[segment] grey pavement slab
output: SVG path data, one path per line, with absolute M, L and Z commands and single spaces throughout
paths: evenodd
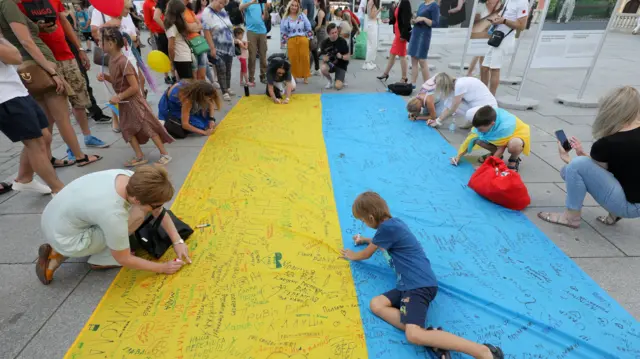
M 88 272 L 87 264 L 65 263 L 56 273 L 56 279 L 50 286 L 44 286 L 35 278 L 34 269 L 34 264 L 0 264 L 0 269 L 3 274 L 0 278 L 0 304 L 0 345 L 2 349 L 0 355 L 2 359 L 15 357 L 49 319 L 56 309 L 60 306 Z
M 43 243 L 42 234 L 40 224 L 41 214 L 24 214 L 20 215 L 14 214 L 7 214 L 5 215 L 0 215 L 0 231 L 3 239 L 0 243 L 0 264 L 24 264 L 33 262 L 36 259 L 38 246 Z
M 565 207 L 530 207 L 524 210 L 524 214 L 560 248 L 570 257 L 619 257 L 625 255 L 605 238 L 595 231 L 588 223 L 583 220 L 579 228 L 575 229 L 548 223 L 537 217 L 538 212 L 562 212 Z
M 78 286 L 71 292 L 63 303 L 55 309 L 53 314 L 42 328 L 33 336 L 29 338 L 29 344 L 16 358 L 21 359 L 46 358 L 62 358 L 75 339 L 77 335 L 83 327 L 113 280 L 120 270 L 114 269 L 103 271 L 90 271 Z
M 640 298 L 637 294 L 637 288 L 640 288 L 640 261 L 640 257 L 623 257 L 619 258 L 583 258 L 575 259 L 575 262 L 611 296 L 623 306 L 626 310 L 635 315 L 636 319 L 640 316 L 636 313 L 640 312 Z M 633 287 L 636 290 L 628 290 Z
M 640 221 L 636 220 L 623 219 L 613 226 L 606 225 L 597 220 L 597 216 L 607 216 L 607 211 L 600 207 L 585 208 L 582 214 L 583 220 L 590 224 L 596 231 L 606 238 L 628 256 L 640 256 Z

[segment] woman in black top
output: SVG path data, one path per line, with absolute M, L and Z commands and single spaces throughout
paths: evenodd
M 562 213 L 539 212 L 538 216 L 547 222 L 577 228 L 581 221 L 581 210 L 586 194 L 589 193 L 610 214 L 598 217 L 599 221 L 607 225 L 613 225 L 623 218 L 640 218 L 640 169 L 637 160 L 640 156 L 640 94 L 634 87 L 626 86 L 615 90 L 602 100 L 599 111 L 593 125 L 593 136 L 596 141 L 593 144 L 589 156 L 583 149 L 579 140 L 573 136 L 569 140 L 578 157 L 572 159 L 559 143 L 560 158 L 567 164 L 560 173 L 567 184 L 566 210 Z

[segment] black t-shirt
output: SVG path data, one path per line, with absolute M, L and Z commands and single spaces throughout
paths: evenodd
M 267 81 L 267 84 L 273 85 L 276 82 L 291 82 L 291 74 L 290 70 L 285 72 L 286 73 L 282 76 L 278 76 L 277 74 L 277 70 L 282 67 L 279 63 L 271 63 L 267 69 L 266 77 Z
M 608 164 L 608 169 L 620 183 L 625 193 L 627 201 L 633 203 L 640 203 L 640 166 L 637 165 L 637 158 L 640 157 L 640 128 L 629 131 L 620 132 L 597 140 L 592 146 L 590 154 L 593 160 Z
M 345 60 L 336 58 L 337 53 L 344 55 L 350 54 L 349 46 L 347 42 L 344 38 L 338 37 L 336 41 L 332 41 L 329 37 L 323 41 L 321 45 L 321 55 L 329 55 L 329 62 L 333 63 L 335 66 L 346 70 L 349 63 L 349 61 Z

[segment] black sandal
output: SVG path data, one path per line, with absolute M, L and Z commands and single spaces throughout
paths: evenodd
M 53 167 L 56 168 L 60 168 L 72 166 L 77 162 L 64 159 L 66 160 L 61 160 L 62 162 L 62 164 L 58 164 L 55 162 L 59 160 L 58 159 L 54 157 L 51 157 L 50 161 Z
M 90 155 L 95 157 L 97 158 L 93 161 L 90 161 L 89 159 L 89 155 L 85 154 L 84 158 L 76 160 L 76 165 L 77 163 L 78 167 L 83 167 L 90 164 L 94 163 L 102 159 L 102 157 L 98 155 Z
M 483 344 L 485 346 L 490 350 L 493 357 L 493 359 L 504 359 L 504 354 L 500 347 L 497 347 L 490 344 L 485 344 L 487 343 Z
M 431 350 L 437 357 L 439 359 L 451 359 L 451 355 L 449 351 L 448 350 L 438 349 L 440 348 L 427 347 L 427 349 Z M 426 330 L 436 330 L 443 331 L 442 327 L 433 328 L 432 326 L 426 328 Z
M 0 195 L 7 193 L 11 191 L 12 191 L 12 184 L 11 184 L 4 182 L 0 182 L 0 184 L 2 187 L 2 189 L 0 189 Z
M 519 172 L 519 165 L 521 161 L 521 159 L 519 158 L 513 159 L 509 158 L 507 168 L 513 170 L 517 172 Z

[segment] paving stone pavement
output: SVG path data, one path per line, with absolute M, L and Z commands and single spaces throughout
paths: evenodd
M 640 318 L 640 296 L 637 291 L 640 286 L 640 221 L 624 220 L 611 228 L 599 223 L 594 218 L 605 213 L 591 198 L 587 200 L 580 229 L 576 230 L 546 224 L 537 219 L 536 212 L 543 210 L 562 210 L 565 196 L 565 186 L 559 174 L 562 163 L 558 157 L 553 132 L 562 128 L 569 135 L 578 136 L 589 148 L 592 142 L 591 125 L 597 110 L 565 107 L 553 102 L 554 95 L 577 92 L 586 70 L 531 70 L 522 95 L 540 100 L 540 107 L 536 111 L 514 112 L 532 127 L 532 154 L 522 161 L 521 173 L 530 191 L 533 204 L 524 212 L 556 244 L 637 319 Z M 39 224 L 41 212 L 50 199 L 30 194 L 13 192 L 0 196 L 0 274 L 0 358 L 61 358 L 89 317 L 116 274 L 116 270 L 101 272 L 91 271 L 85 259 L 69 261 L 56 273 L 55 281 L 49 287 L 41 286 L 34 273 L 37 246 L 43 242 Z M 640 55 L 640 38 L 623 33 L 611 33 L 608 38 L 587 89 L 587 95 L 600 96 L 615 86 L 630 85 L 640 88 L 640 68 L 635 64 Z M 122 167 L 122 163 L 132 155 L 132 151 L 119 135 L 112 132 L 109 125 L 92 124 L 92 133 L 110 144 L 110 148 L 87 151 L 105 156 L 102 161 L 83 168 L 74 167 L 59 169 L 58 174 L 65 183 L 90 172 Z M 174 159 L 167 167 L 176 186 L 181 186 L 206 138 L 197 137 L 180 140 L 167 147 Z M 362 61 L 357 59 L 350 64 L 346 88 L 341 92 L 379 92 L 387 90 L 375 77 L 382 70 L 366 71 L 361 69 Z M 17 170 L 18 158 L 22 147 L 0 134 L 0 179 L 12 179 Z M 443 56 L 440 60 L 430 62 L 440 71 L 456 72 L 447 68 L 448 63 L 460 60 L 462 48 L 454 46 L 439 46 L 431 49 Z M 522 73 L 532 42 L 530 36 L 524 36 L 514 68 L 514 76 Z M 324 89 L 325 80 L 314 76 L 308 85 L 299 84 L 298 93 L 323 93 L 336 91 Z M 99 103 L 104 103 L 109 97 L 105 86 L 93 80 L 99 70 L 95 65 L 89 73 Z M 460 129 L 452 133 L 445 129 L 441 134 L 456 147 L 466 135 Z M 53 145 L 55 156 L 64 158 L 66 147 L 56 133 Z M 243 93 L 239 83 L 239 62 L 234 62 L 232 88 L 239 94 Z M 160 155 L 151 143 L 142 147 L 150 160 L 156 160 Z M 514 95 L 519 87 L 501 85 L 497 95 Z M 236 96 L 216 117 L 221 119 L 240 97 Z M 376 63 L 380 69 L 386 65 L 385 53 L 379 51 Z M 392 82 L 401 79 L 398 63 L 389 76 Z M 269 45 L 272 52 L 280 52 L 275 32 Z M 149 100 L 152 108 L 156 108 L 160 94 L 150 93 Z M 160 89 L 166 88 L 159 76 L 155 78 Z M 262 96 L 263 87 L 258 86 L 253 92 Z

